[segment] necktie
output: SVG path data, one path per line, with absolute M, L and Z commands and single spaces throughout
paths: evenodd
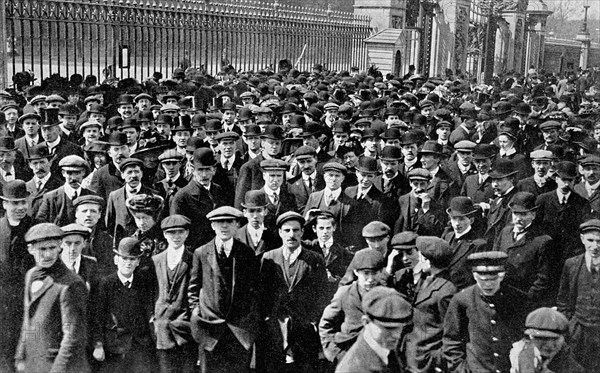
M 310 176 L 308 179 L 308 187 L 311 192 L 315 191 L 313 189 L 313 187 L 312 179 Z
M 390 180 L 384 178 L 383 181 L 384 181 L 383 183 L 383 187 L 384 191 L 387 191 L 389 188 L 390 184 Z
M 334 195 L 330 194 L 326 196 L 326 202 L 327 206 L 331 206 L 334 200 L 333 196 Z
M 36 187 L 39 192 L 42 188 L 43 183 L 41 182 L 43 181 L 39 180 L 37 181 L 37 185 Z
M 130 288 L 131 283 L 130 281 L 126 281 L 124 284 L 124 285 L 126 288 Z
M 275 193 L 273 195 L 273 202 L 276 206 L 277 205 L 279 201 L 278 195 L 279 194 Z
M 222 244 L 219 248 L 219 255 L 220 259 L 224 260 L 228 259 L 227 258 L 225 250 L 224 244 Z
M 567 199 L 566 195 L 562 195 L 561 198 L 561 205 L 565 205 L 567 203 Z
M 73 194 L 72 199 L 73 200 L 75 200 L 78 196 L 77 192 L 76 190 Z
M 229 169 L 229 160 L 227 159 L 225 159 L 223 163 L 223 167 L 227 172 Z

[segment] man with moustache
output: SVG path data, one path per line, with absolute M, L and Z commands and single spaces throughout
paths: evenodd
M 31 148 L 27 158 L 29 166 L 33 172 L 33 177 L 26 183 L 29 194 L 28 201 L 29 208 L 28 210 L 31 216 L 37 216 L 44 194 L 61 186 L 64 182 L 64 181 L 51 174 L 50 169 L 51 164 L 50 160 L 53 156 L 48 153 L 48 148 L 40 144 Z
M 127 137 L 125 134 L 118 132 L 112 132 L 107 141 L 109 145 L 108 154 L 112 161 L 102 167 L 95 172 L 90 185 L 90 189 L 100 196 L 107 200 L 111 192 L 112 192 L 122 187 L 124 182 L 119 169 L 122 162 L 129 157 L 129 148 L 127 145 Z
M 410 192 L 410 184 L 407 178 L 400 173 L 400 160 L 402 157 L 402 151 L 400 148 L 392 146 L 385 146 L 381 152 L 380 163 L 382 174 L 376 176 L 373 181 L 374 186 L 381 191 L 388 200 L 397 200 L 400 196 Z
M 517 192 L 515 185 L 516 175 L 518 172 L 513 161 L 509 159 L 499 159 L 496 163 L 493 170 L 488 174 L 492 181 L 491 185 L 494 192 L 495 198 L 489 202 L 490 210 L 487 217 L 487 228 L 484 237 L 489 243 L 494 242 L 499 235 L 503 228 L 511 222 L 511 218 L 510 209 L 508 205 L 513 196 Z
M 400 144 L 402 149 L 403 160 L 399 166 L 399 172 L 407 178 L 409 172 L 413 169 L 422 167 L 421 163 L 418 157 L 419 146 L 418 145 L 420 141 L 418 133 L 414 131 L 408 131 L 402 136 Z
M 137 114 L 138 114 L 145 110 L 149 110 L 152 102 L 152 96 L 146 93 L 140 93 L 134 97 L 135 108 L 137 109 Z
M 73 222 L 75 219 L 75 209 L 72 203 L 77 197 L 90 194 L 94 194 L 93 191 L 81 187 L 81 183 L 89 168 L 87 161 L 76 155 L 69 155 L 60 160 L 59 164 L 65 181 L 63 185 L 56 189 L 44 194 L 39 210 L 36 216 L 38 220 L 46 222 L 51 222 L 59 226 L 63 226 Z
M 0 285 L 0 325 L 3 325 L 3 335 L 0 339 L 0 358 L 2 362 L 13 362 L 19 336 L 19 328 L 22 321 L 23 307 L 24 278 L 27 271 L 36 263 L 27 252 L 27 245 L 24 238 L 27 231 L 35 224 L 35 220 L 28 215 L 28 205 L 27 200 L 29 196 L 24 180 L 15 180 L 5 183 L 2 187 L 2 193 L 0 197 L 5 214 L 0 220 Z
M 473 163 L 477 172 L 477 174 L 467 176 L 463 184 L 460 195 L 468 197 L 476 204 L 480 206 L 486 213 L 489 209 L 489 201 L 495 196 L 491 184 L 491 180 L 489 177 L 489 172 L 492 166 L 492 160 L 496 152 L 494 145 L 484 144 L 477 144 L 473 150 Z
M 550 150 L 536 150 L 530 153 L 531 164 L 535 175 L 519 180 L 516 186 L 517 191 L 533 193 L 536 197 L 542 194 L 556 190 L 557 185 L 555 181 L 550 177 L 549 172 L 555 158 Z
M 49 153 L 53 155 L 51 171 L 54 175 L 59 175 L 61 171 L 59 163 L 64 157 L 71 155 L 84 156 L 83 150 L 78 146 L 60 136 L 61 130 L 59 126 L 60 122 L 58 118 L 58 109 L 48 109 L 43 111 L 41 126 L 41 133 L 44 140 L 43 144 L 48 147 Z
M 133 116 L 134 112 L 134 104 L 132 96 L 128 94 L 124 94 L 119 96 L 116 104 L 118 113 L 120 117 L 124 120 Z
M 288 180 L 287 185 L 288 192 L 294 196 L 296 201 L 297 211 L 302 214 L 304 213 L 304 209 L 311 193 L 322 190 L 325 186 L 322 170 L 317 167 L 317 163 L 316 152 L 314 148 L 310 146 L 301 146 L 293 153 L 301 172 L 300 174 Z
M 24 164 L 22 155 L 16 149 L 13 137 L 0 137 L 0 184 L 1 184 L 18 179 L 23 180 L 29 180 L 30 174 Z
M 592 211 L 596 212 L 600 212 L 600 157 L 596 155 L 589 155 L 578 162 L 582 169 L 581 173 L 583 178 L 579 183 L 574 186 L 574 191 L 589 201 Z

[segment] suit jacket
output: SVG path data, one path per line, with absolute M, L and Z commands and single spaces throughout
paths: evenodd
M 332 300 L 326 307 L 320 320 L 319 325 L 319 335 L 325 356 L 329 361 L 334 362 L 341 352 L 346 352 L 354 342 L 363 328 L 362 319 L 364 312 L 362 308 L 362 293 L 356 281 L 348 285 L 341 286 L 334 295 Z
M 196 248 L 211 240 L 214 235 L 210 222 L 206 216 L 209 212 L 218 207 L 226 205 L 222 197 L 222 190 L 220 186 L 211 182 L 210 191 L 205 188 L 193 179 L 187 185 L 176 193 L 172 200 L 170 208 L 170 214 L 180 214 L 189 218 L 193 223 L 190 228 L 190 232 L 185 245 Z
M 447 268 L 452 282 L 459 290 L 461 290 L 475 283 L 470 266 L 467 262 L 467 258 L 470 254 L 478 252 L 485 251 L 486 241 L 478 237 L 473 230 L 456 239 L 454 230 L 448 229 L 441 237 L 449 243 L 453 253 L 453 257 Z
M 451 281 L 449 272 L 445 270 L 422 280 L 422 285 L 418 287 L 413 299 L 410 300 L 413 307 L 413 329 L 405 338 L 405 352 L 407 360 L 406 366 L 410 371 L 419 372 L 431 372 L 438 368 L 443 369 L 442 344 L 444 318 L 451 299 L 458 290 Z
M 108 200 L 110 193 L 120 188 L 124 185 L 124 182 L 119 171 L 111 160 L 109 163 L 103 166 L 94 173 L 90 186 L 90 189 L 94 191 L 98 195 L 102 197 L 106 200 Z
M 61 227 L 74 222 L 75 220 L 75 209 L 73 206 L 73 202 L 66 194 L 64 190 L 64 185 L 56 189 L 45 194 L 44 195 L 38 212 L 36 218 L 41 221 L 53 223 Z M 93 191 L 83 188 L 81 188 L 80 196 L 94 194 Z
M 552 179 L 548 178 L 545 184 L 540 188 L 535 181 L 534 176 L 531 176 L 526 178 L 522 179 L 517 183 L 516 188 L 519 192 L 528 192 L 538 196 L 542 194 L 556 190 L 557 186 L 556 182 Z
M 310 249 L 324 257 L 326 270 L 328 274 L 328 282 L 326 299 L 331 299 L 336 292 L 341 279 L 343 278 L 353 258 L 354 254 L 349 249 L 334 241 L 333 245 L 329 249 L 327 256 L 324 256 L 323 250 L 320 246 L 319 242 L 316 238 L 315 240 L 302 242 L 309 249 Z
M 513 237 L 513 225 L 504 228 L 494 244 L 494 251 L 502 251 L 508 254 L 506 269 L 505 285 L 515 288 L 522 293 L 524 301 L 529 301 L 529 305 L 539 307 L 554 304 L 554 300 L 550 299 L 551 279 L 550 265 L 556 257 L 555 248 L 551 237 L 545 233 L 545 229 L 534 224 L 526 229 L 522 237 L 515 241 Z
M 427 192 L 440 208 L 445 211 L 448 206 L 449 208 L 450 200 L 459 194 L 460 189 L 450 176 L 441 166 L 438 171 L 432 179 L 427 189 Z
M 192 254 L 184 247 L 181 262 L 175 267 L 173 277 L 169 282 L 167 258 L 166 250 L 152 257 L 154 264 L 158 287 L 154 307 L 154 330 L 156 337 L 156 347 L 160 350 L 171 349 L 184 344 L 191 340 L 190 317 L 188 297 L 188 289 L 192 265 Z
M 404 371 L 395 352 L 393 350 L 388 357 L 388 364 L 386 365 L 383 361 L 367 343 L 361 334 L 356 341 L 337 366 L 335 370 L 336 373 L 353 373 L 357 372 L 372 373 L 400 373 Z
M 417 158 L 417 161 L 411 166 L 407 168 L 404 161 L 400 162 L 399 167 L 399 171 L 404 177 L 408 178 L 408 172 L 416 168 L 422 168 L 422 165 L 420 159 Z
M 133 234 L 137 228 L 133 216 L 126 207 L 126 201 L 127 197 L 126 186 L 122 186 L 122 187 L 110 193 L 107 201 L 107 205 L 105 215 L 105 225 L 109 234 L 118 239 Z M 158 193 L 142 184 L 138 194 L 143 194 L 154 195 Z
M 285 264 L 282 247 L 265 253 L 261 259 L 260 280 L 261 299 L 260 304 L 262 318 L 269 317 L 267 324 L 268 330 L 267 335 L 275 349 L 274 354 L 283 360 L 284 346 L 288 346 L 296 353 L 300 348 L 308 354 L 316 354 L 320 348 L 318 338 L 312 326 L 317 324 L 328 300 L 324 297 L 327 280 L 324 258 L 309 249 L 303 248 L 295 262 L 296 270 L 288 282 L 283 272 Z
M 91 235 L 86 241 L 82 254 L 96 258 L 98 270 L 98 277 L 101 279 L 113 273 L 115 269 L 114 260 L 113 243 L 113 237 L 96 226 L 92 231 Z
M 53 150 L 53 155 L 51 169 L 51 173 L 54 175 L 62 175 L 59 165 L 60 160 L 65 157 L 69 155 L 77 155 L 83 158 L 84 157 L 84 153 L 81 147 L 69 141 L 65 138 L 61 136 L 59 143 Z M 40 143 L 48 146 L 46 141 Z
M 477 169 L 472 165 L 470 166 L 466 173 L 462 172 L 459 167 L 457 161 L 448 161 L 446 168 L 446 172 L 451 179 L 453 180 L 454 184 L 458 190 L 461 190 L 464 183 L 467 177 L 471 175 L 477 175 Z
M 562 272 L 557 300 L 558 311 L 562 313 L 570 320 L 574 317 L 577 304 L 577 300 L 579 289 L 579 281 L 578 281 L 581 271 L 588 271 L 585 261 L 585 253 L 566 260 Z
M 246 350 L 250 350 L 254 342 L 258 328 L 258 284 L 259 262 L 255 254 L 249 247 L 234 239 L 233 246 L 230 254 L 231 266 L 231 278 L 227 278 L 217 258 L 217 250 L 214 239 L 194 251 L 191 274 L 188 290 L 189 303 L 192 310 L 192 332 L 196 341 L 206 350 L 211 351 L 228 328 Z
M 236 238 L 245 245 L 251 248 L 255 252 L 256 256 L 262 256 L 262 254 L 266 252 L 274 249 L 281 246 L 282 242 L 276 230 L 272 230 L 265 228 L 262 235 L 258 245 L 254 245 L 253 241 L 249 234 L 247 229 L 248 225 L 246 224 L 237 230 L 236 234 Z
M 435 201 L 431 201 L 430 209 L 424 213 L 419 202 L 411 191 L 399 198 L 399 209 L 400 213 L 398 218 L 395 223 L 394 233 L 398 233 L 406 231 L 413 231 L 420 235 L 429 235 L 440 236 L 444 229 L 445 223 L 445 212 L 437 206 Z
M 355 200 L 358 194 L 358 185 L 354 186 L 350 186 L 344 190 L 344 194 L 357 202 L 357 207 L 361 213 L 361 219 L 363 223 L 363 226 L 372 221 L 377 220 L 382 220 L 383 210 L 382 202 L 384 202 L 384 194 L 374 186 L 372 186 L 367 194 L 359 200 Z
M 59 372 L 84 373 L 90 371 L 85 351 L 87 336 L 86 306 L 88 295 L 85 285 L 81 278 L 67 269 L 58 259 L 49 276 L 44 279 L 42 287 L 33 294 L 31 288 L 33 268 L 28 272 L 25 279 L 25 296 L 24 301 L 25 307 L 20 342 L 15 356 L 15 360 L 24 362 L 26 372 Z
M 30 148 L 25 136 L 15 139 L 15 148 L 21 152 L 25 159 L 29 156 L 29 152 L 31 148 Z M 39 134 L 38 139 L 38 143 L 42 142 L 44 141 L 41 135 L 42 134 Z
M 33 178 L 26 182 L 26 190 L 30 193 L 29 197 L 27 198 L 29 207 L 28 210 L 31 216 L 36 216 L 41 204 L 44 194 L 50 191 L 54 190 L 58 188 L 64 184 L 64 180 L 57 178 L 52 175 L 44 185 L 43 185 L 41 190 L 38 190 Z
M 600 188 L 598 188 L 590 197 L 587 193 L 585 186 L 585 181 L 582 181 L 574 186 L 574 191 L 580 195 L 588 200 L 592 211 L 596 213 L 600 212 Z
M 296 201 L 294 196 L 289 193 L 285 188 L 285 185 L 282 185 L 278 198 L 279 200 L 277 205 L 273 204 L 268 196 L 267 197 L 268 203 L 266 207 L 266 214 L 264 220 L 264 224 L 266 228 L 272 230 L 276 230 L 276 221 L 277 217 L 286 212 L 293 211 L 297 211 Z M 260 189 L 264 192 L 264 187 Z
M 260 167 L 260 162 L 265 160 L 264 156 L 261 154 L 256 157 L 243 164 L 240 169 L 238 180 L 235 191 L 234 207 L 241 210 L 241 204 L 244 200 L 246 192 L 250 190 L 258 190 L 264 186 L 264 180 L 262 176 L 262 171 Z
M 287 189 L 289 193 L 295 197 L 296 203 L 297 208 L 299 213 L 304 214 L 306 204 L 311 193 L 316 191 L 320 191 L 324 189 L 325 185 L 322 173 L 318 169 L 316 174 L 315 180 L 312 191 L 308 189 L 302 177 L 302 173 L 293 178 L 287 181 Z
M 501 197 L 495 197 L 493 201 L 490 204 L 490 210 L 488 214 L 488 222 L 486 231 L 484 237 L 488 242 L 493 243 L 505 226 L 512 223 L 512 215 L 508 204 L 516 192 L 516 188 L 512 188 L 508 193 Z
M 386 198 L 391 199 L 397 200 L 401 196 L 407 193 L 411 190 L 410 184 L 407 178 L 402 174 L 398 172 L 398 175 L 391 180 L 387 188 L 384 185 L 384 179 L 382 175 L 379 175 L 374 178 L 373 183 L 376 188 L 383 192 Z
M 494 194 L 493 190 L 491 186 L 491 180 L 489 177 L 481 184 L 479 184 L 479 175 L 470 175 L 465 178 L 465 180 L 463 184 L 460 195 L 470 197 L 474 204 L 482 203 L 480 202 L 488 203 L 494 198 Z
M 97 259 L 93 257 L 82 255 L 79 269 L 77 273 L 84 281 L 88 290 L 91 294 L 95 294 L 92 292 L 96 290 L 100 279 L 99 275 Z M 94 300 L 93 296 L 90 300 Z

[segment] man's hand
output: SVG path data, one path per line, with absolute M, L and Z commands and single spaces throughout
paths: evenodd
M 392 250 L 388 257 L 387 262 L 386 271 L 389 275 L 393 275 L 393 265 L 395 257 L 399 255 L 400 253 L 400 251 L 395 249 L 393 250 Z

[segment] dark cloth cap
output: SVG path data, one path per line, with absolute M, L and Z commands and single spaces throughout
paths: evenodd
M 118 127 L 119 131 L 121 131 L 128 128 L 133 128 L 139 130 L 139 126 L 140 127 L 136 119 L 134 118 L 127 118 L 123 120 L 123 121 Z
M 526 212 L 533 211 L 537 209 L 536 202 L 536 197 L 534 194 L 527 192 L 518 192 L 513 195 L 508 205 L 513 212 Z
M 268 204 L 266 193 L 262 190 L 251 190 L 246 192 L 244 202 L 240 204 L 244 208 L 255 208 L 266 207 Z
M 173 120 L 172 116 L 164 114 L 159 114 L 156 119 L 155 122 L 155 124 L 162 124 L 160 123 L 172 125 L 173 124 Z
M 361 270 L 366 269 L 379 270 L 384 268 L 385 264 L 384 257 L 380 251 L 368 248 L 365 248 L 355 253 L 353 258 L 349 266 L 351 268 L 354 270 Z
M 209 220 L 212 221 L 235 220 L 243 219 L 243 213 L 237 209 L 230 206 L 223 206 L 213 210 L 206 215 Z
M 305 128 L 303 130 L 301 134 L 301 137 L 307 137 L 314 136 L 316 137 L 322 133 L 322 128 L 318 123 L 314 122 L 309 122 Z
M 19 179 L 17 179 L 12 181 L 6 182 L 2 185 L 2 194 L 0 197 L 2 200 L 11 201 L 21 201 L 25 200 L 29 197 L 30 193 L 27 191 L 26 182 Z
M 555 169 L 555 173 L 562 179 L 575 179 L 578 175 L 577 171 L 577 167 L 574 163 L 567 161 L 561 161 L 563 162 L 559 162 L 554 165 Z
M 73 202 L 73 207 L 75 208 L 80 205 L 92 203 L 100 206 L 104 206 L 105 204 L 105 199 L 100 196 L 95 195 L 91 194 L 87 194 L 89 195 L 85 195 L 77 197 Z
M 85 238 L 90 237 L 91 233 L 90 229 L 76 223 L 72 223 L 62 227 L 61 229 L 63 233 L 63 236 L 72 235 L 79 235 Z
M 385 146 L 382 151 L 380 159 L 385 161 L 386 160 L 399 160 L 402 158 L 402 154 L 401 149 L 395 146 Z
M 437 128 L 439 128 L 443 126 L 448 127 L 451 129 L 455 128 L 454 127 L 452 123 L 448 121 L 444 120 L 437 122 L 436 127 Z
M 221 120 L 217 119 L 211 119 L 206 121 L 205 130 L 207 132 L 218 132 L 222 130 L 222 124 Z
M 87 161 L 81 157 L 76 155 L 69 155 L 62 158 L 59 162 L 59 166 L 62 170 L 71 171 L 76 171 L 85 170 L 89 169 L 89 165 Z
M 323 172 L 332 171 L 340 172 L 341 173 L 345 175 L 347 174 L 347 168 L 343 165 L 340 163 L 336 161 L 329 161 L 323 165 Z
M 380 221 L 372 221 L 363 227 L 362 232 L 362 236 L 365 238 L 374 238 L 389 235 L 390 231 L 390 227 L 384 223 Z
M 345 120 L 338 120 L 333 123 L 332 130 L 333 133 L 345 133 L 349 134 L 350 132 L 350 122 Z
M 423 168 L 416 168 L 414 169 L 409 171 L 408 175 L 408 179 L 411 180 L 417 180 L 430 181 L 431 179 L 431 173 L 427 170 Z
M 294 154 L 296 158 L 296 159 L 301 160 L 299 159 L 304 159 L 312 157 L 316 157 L 316 151 L 313 147 L 309 146 L 302 146 L 297 149 L 296 150 Z
M 2 136 L 4 137 L 0 137 L 0 151 L 11 151 L 15 150 L 15 145 L 14 138 L 10 136 Z
M 49 151 L 47 146 L 43 144 L 37 144 L 37 145 L 33 147 L 29 150 L 29 154 L 26 158 L 28 161 L 46 158 L 46 159 L 50 159 L 54 157 L 53 156 Z
M 400 327 L 406 323 L 410 323 L 412 319 L 412 306 L 394 289 L 384 286 L 376 286 L 365 294 L 362 301 L 362 308 L 367 316 L 378 324 L 389 327 Z
M 28 230 L 24 238 L 26 243 L 29 244 L 50 240 L 61 240 L 63 236 L 63 231 L 56 224 L 50 223 L 42 223 L 35 225 Z
M 370 138 L 377 139 L 379 138 L 379 134 L 377 130 L 375 129 L 367 128 L 369 129 L 365 129 L 362 133 L 361 140 L 365 140 Z
M 125 237 L 119 242 L 118 249 L 113 251 L 118 255 L 125 258 L 138 258 L 144 254 L 141 249 L 140 242 L 136 239 L 132 237 Z
M 173 214 L 163 219 L 161 223 L 161 230 L 166 231 L 173 229 L 189 229 L 191 223 L 190 219 L 185 216 L 178 214 Z
M 561 126 L 561 124 L 559 122 L 555 121 L 546 121 L 539 126 L 539 129 L 542 131 L 555 129 L 559 129 Z
M 600 219 L 590 219 L 581 224 L 579 227 L 580 232 L 583 233 L 589 231 L 596 231 L 600 232 Z
M 473 201 L 468 197 L 459 196 L 453 198 L 450 203 L 450 207 L 446 210 L 450 217 L 456 217 L 469 216 L 477 212 L 477 210 L 474 206 Z
M 231 111 L 237 112 L 237 107 L 235 103 L 232 102 L 228 102 L 224 104 L 223 105 L 220 111 L 223 112 L 230 110 Z
M 514 162 L 509 159 L 500 158 L 496 162 L 491 172 L 489 172 L 489 176 L 493 179 L 499 179 L 507 177 L 514 175 L 519 171 L 515 169 Z
M 416 238 L 416 247 L 426 259 L 430 260 L 431 264 L 438 268 L 446 268 L 450 263 L 454 254 L 448 242 L 440 238 L 431 236 L 422 236 Z
M 119 171 L 124 172 L 127 167 L 134 166 L 139 166 L 142 170 L 144 169 L 143 165 L 144 167 L 143 161 L 137 158 L 136 158 L 130 157 L 132 158 L 127 158 L 121 162 L 119 166 Z
M 422 148 L 419 152 L 419 154 L 431 154 L 442 155 L 443 150 L 443 146 L 436 141 L 431 140 L 427 140 L 429 141 L 426 141 Z
M 416 248 L 416 240 L 418 237 L 417 233 L 410 231 L 405 231 L 407 232 L 402 232 L 394 235 L 391 241 L 391 245 L 394 249 L 405 250 Z
M 60 105 L 58 114 L 61 115 L 75 115 L 75 116 L 79 115 L 79 109 L 75 105 L 67 103 L 67 104 Z
M 260 168 L 264 171 L 286 171 L 289 169 L 289 165 L 284 161 L 276 159 L 267 159 L 269 160 L 264 160 L 260 162 Z
M 508 256 L 505 252 L 499 251 L 486 251 L 470 254 L 467 258 L 467 260 L 471 266 L 473 272 L 478 272 L 485 273 L 483 272 L 494 273 L 501 272 L 505 271 L 505 266 Z
M 137 194 L 126 200 L 126 207 L 133 212 L 142 212 L 151 215 L 153 215 L 160 210 L 164 201 L 162 197 L 156 195 L 144 194 Z
M 236 132 L 230 131 L 226 132 L 220 133 L 219 134 L 215 136 L 215 139 L 218 141 L 229 140 L 237 141 L 239 139 L 239 135 Z
M 282 226 L 285 222 L 293 220 L 299 222 L 301 226 L 304 226 L 305 222 L 305 220 L 303 216 L 293 211 L 289 211 L 282 214 L 277 218 L 276 223 L 276 224 L 278 228 Z
M 490 144 L 477 144 L 473 149 L 473 158 L 476 159 L 489 159 L 494 157 L 497 151 L 495 146 Z
M 209 148 L 202 147 L 194 150 L 193 159 L 193 163 L 194 167 L 211 167 L 215 166 L 217 162 L 214 155 L 213 151 Z
M 561 312 L 548 307 L 542 307 L 531 312 L 527 317 L 525 323 L 526 331 L 525 329 L 525 334 L 535 337 L 548 338 L 557 338 L 567 334 L 569 321 Z

